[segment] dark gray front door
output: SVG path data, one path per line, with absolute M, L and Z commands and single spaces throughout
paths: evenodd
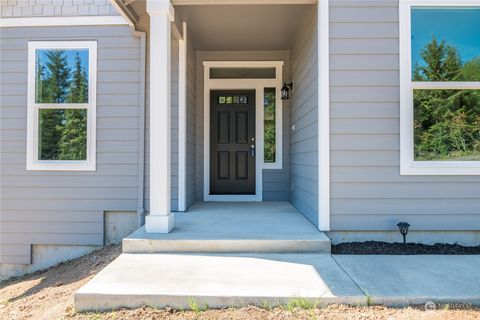
M 210 94 L 211 101 L 210 130 L 210 194 L 255 194 L 255 91 L 249 90 L 212 90 Z

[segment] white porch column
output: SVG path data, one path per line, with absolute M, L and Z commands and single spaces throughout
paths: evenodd
M 171 154 L 171 102 L 171 23 L 174 18 L 173 7 L 169 0 L 147 0 L 147 11 L 150 17 L 149 55 L 150 59 L 150 214 L 146 217 L 145 228 L 148 233 L 168 233 L 174 228 L 174 215 L 170 212 L 171 174 L 170 158 Z

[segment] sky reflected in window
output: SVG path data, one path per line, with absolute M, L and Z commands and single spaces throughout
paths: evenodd
M 439 41 L 444 41 L 449 45 L 457 49 L 463 63 L 480 56 L 480 7 L 447 7 L 443 8 L 439 7 L 434 8 L 428 7 L 412 7 L 411 16 L 411 31 L 412 39 L 411 43 L 412 49 L 412 68 L 417 64 L 424 65 L 424 62 L 420 54 L 425 45 L 432 41 L 433 35 Z

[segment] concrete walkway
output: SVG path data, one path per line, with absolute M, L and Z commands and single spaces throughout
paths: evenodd
M 144 305 L 160 307 L 170 306 L 180 308 L 189 308 L 190 301 L 194 301 L 200 306 L 221 307 L 286 303 L 295 298 L 303 298 L 319 304 L 343 303 L 357 305 L 371 301 L 393 305 L 412 303 L 423 303 L 427 301 L 480 303 L 480 256 L 330 256 L 330 240 L 304 217 L 289 202 L 265 202 L 261 203 L 197 203 L 186 213 L 178 213 L 175 217 L 175 228 L 170 234 L 147 234 L 142 227 L 123 241 L 123 254 L 98 274 L 75 294 L 74 301 L 76 310 L 109 310 L 121 307 L 138 307 Z
M 299 296 L 319 304 L 344 303 L 356 305 L 367 303 L 367 296 L 377 303 L 392 305 L 421 304 L 430 301 L 480 304 L 480 256 L 333 256 L 326 254 L 198 254 L 123 254 L 103 270 L 75 294 L 75 309 L 80 310 L 109 310 L 121 307 L 137 307 L 143 305 L 162 307 L 168 306 L 188 308 L 189 302 L 194 301 L 200 306 L 221 307 L 286 303 Z
M 428 301 L 443 302 L 454 302 L 480 305 L 480 255 L 425 255 L 393 256 L 371 255 L 367 256 L 337 255 L 333 257 L 358 286 L 373 299 L 374 303 L 390 305 L 407 304 L 422 304 Z

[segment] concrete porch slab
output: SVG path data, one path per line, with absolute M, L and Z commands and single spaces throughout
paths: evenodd
M 378 255 L 374 256 L 352 255 L 335 255 L 334 258 L 358 285 L 361 289 L 371 297 L 374 303 L 391 305 L 423 304 L 429 301 L 437 303 L 462 303 L 480 305 L 480 255 L 424 255 L 394 256 Z
M 316 252 L 329 253 L 331 247 L 329 238 L 321 232 L 288 202 L 198 202 L 185 213 L 175 213 L 175 227 L 173 231 L 167 234 L 160 234 L 146 233 L 144 227 L 139 229 L 123 240 L 123 252 L 130 253 L 205 252 L 215 253 L 238 252 L 297 252 Z
M 260 305 L 266 303 L 272 306 L 282 303 L 287 303 L 293 298 L 300 297 L 314 301 L 320 304 L 337 303 L 364 304 L 366 300 L 362 292 L 328 254 L 237 254 L 233 255 L 223 254 L 122 254 L 84 286 L 75 293 L 74 302 L 76 311 L 89 310 L 110 310 L 121 307 L 135 308 L 143 305 L 159 307 L 171 306 L 178 308 L 188 308 L 190 299 L 194 299 L 202 308 L 206 304 L 211 307 L 241 306 L 251 304 Z

